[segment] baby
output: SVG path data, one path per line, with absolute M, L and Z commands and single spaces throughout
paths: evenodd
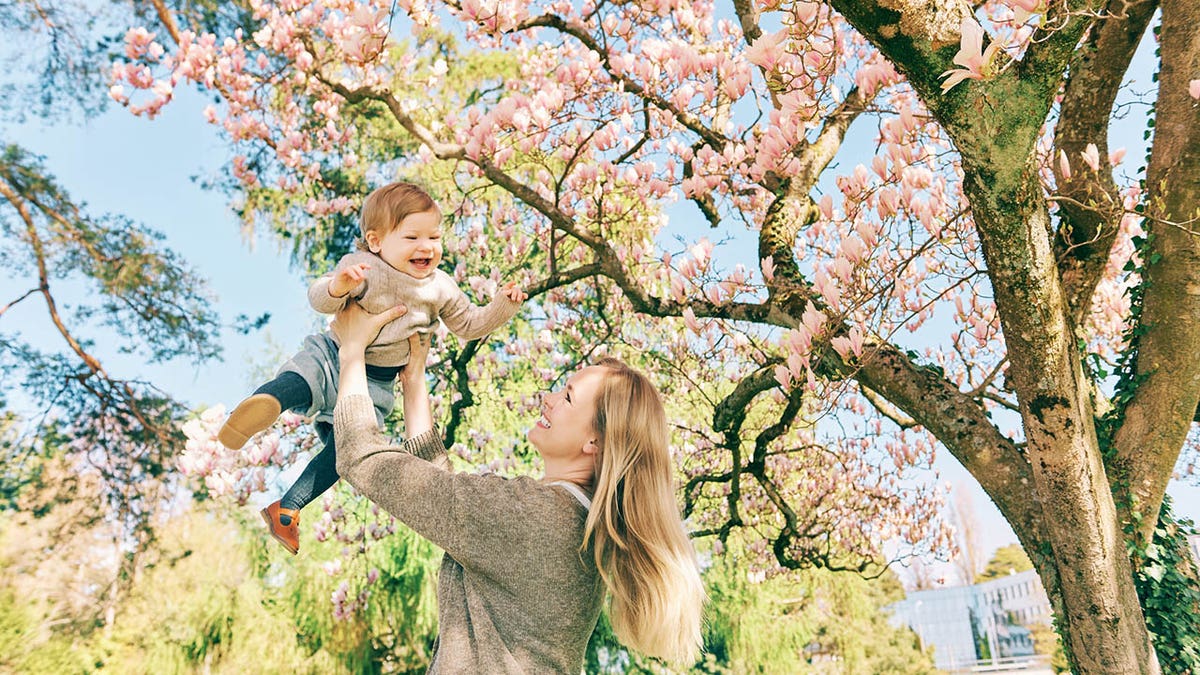
M 431 333 L 440 318 L 451 332 L 465 340 L 481 338 L 511 319 L 527 296 L 514 284 L 506 285 L 485 308 L 473 305 L 449 275 L 437 268 L 442 258 L 442 216 L 435 202 L 423 189 L 400 181 L 375 190 L 366 199 L 362 207 L 360 251 L 342 257 L 333 272 L 316 280 L 308 291 L 313 308 L 328 315 L 337 312 L 351 299 L 373 314 L 404 304 L 408 312 L 385 326 L 366 352 L 368 382 L 379 425 L 394 408 L 396 376 L 409 359 L 408 338 L 415 332 Z M 232 449 L 241 448 L 251 436 L 270 427 L 284 409 L 315 417 L 315 428 L 324 446 L 282 498 L 261 511 L 273 537 L 294 555 L 299 551 L 299 511 L 338 480 L 332 423 L 338 376 L 338 345 L 332 332 L 306 336 L 301 351 L 284 364 L 275 376 L 236 407 L 218 433 L 219 442 Z

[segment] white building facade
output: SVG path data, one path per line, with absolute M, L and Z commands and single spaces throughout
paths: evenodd
M 985 660 L 1005 660 L 1034 655 L 1032 636 L 1028 626 L 1051 623 L 1051 613 L 1048 597 L 1036 572 L 1031 570 L 972 585 L 912 592 L 905 599 L 890 606 L 894 623 L 906 625 L 916 632 L 924 646 L 933 648 L 936 667 L 946 670 L 954 670 Z

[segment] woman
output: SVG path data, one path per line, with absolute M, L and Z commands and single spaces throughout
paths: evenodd
M 404 313 L 403 307 L 373 316 L 352 303 L 338 314 L 332 327 L 340 342 L 340 376 L 334 423 L 340 476 L 377 504 L 446 551 L 438 579 L 439 633 L 430 673 L 579 672 L 606 593 L 610 596 L 610 618 L 619 640 L 645 654 L 688 663 L 699 651 L 703 592 L 693 551 L 674 500 L 666 418 L 657 392 L 644 376 L 618 361 L 608 359 L 572 374 L 563 390 L 545 394 L 541 417 L 528 434 L 544 461 L 543 480 L 451 473 L 445 469 L 445 449 L 433 424 L 425 378 L 426 345 L 414 335 L 410 362 L 400 374 L 407 439 L 401 447 L 390 444 L 377 428 L 367 385 L 363 353 L 382 325 Z

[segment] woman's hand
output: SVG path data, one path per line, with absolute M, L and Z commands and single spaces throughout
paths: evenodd
M 425 387 L 426 364 L 431 342 L 432 335 L 415 332 L 409 339 L 409 361 L 401 370 L 398 378 L 402 387 L 406 391 L 412 387 Z
M 365 352 L 366 348 L 376 337 L 384 325 L 404 315 L 407 311 L 407 307 L 400 305 L 377 314 L 371 314 L 355 302 L 349 302 L 343 309 L 336 313 L 330 328 L 337 337 L 340 345 L 339 353 L 343 355 L 359 355 Z

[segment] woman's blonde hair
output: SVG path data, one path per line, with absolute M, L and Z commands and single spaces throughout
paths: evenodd
M 412 214 L 421 213 L 437 209 L 437 204 L 425 190 L 416 184 L 399 181 L 385 185 L 371 192 L 364 201 L 361 211 L 361 235 L 356 242 L 358 250 L 367 251 L 366 234 L 373 231 L 382 237 L 397 227 L 403 219 Z
M 643 375 L 615 358 L 604 358 L 596 364 L 608 370 L 599 395 L 593 424 L 600 438 L 592 506 L 586 524 L 584 545 L 592 544 L 597 567 L 610 594 L 609 617 L 617 639 L 643 653 L 677 662 L 694 662 L 701 646 L 702 609 L 705 596 L 694 549 L 683 525 L 675 496 L 672 463 L 668 445 L 669 432 L 662 402 L 653 384 Z

